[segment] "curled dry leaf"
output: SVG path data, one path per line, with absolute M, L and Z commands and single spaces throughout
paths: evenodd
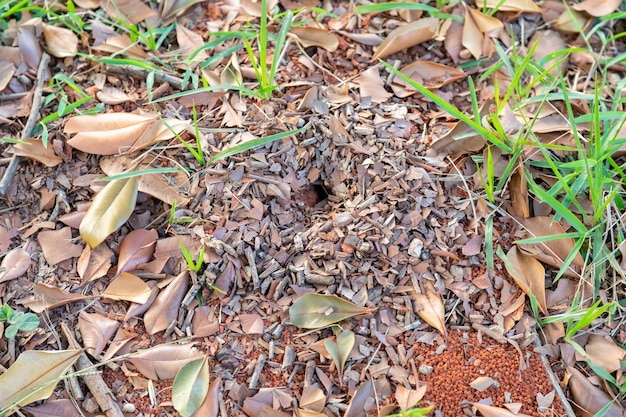
M 160 141 L 171 139 L 182 132 L 189 126 L 189 122 L 172 118 L 160 119 L 155 115 L 151 114 L 137 115 L 139 114 L 117 112 L 119 113 L 107 113 L 95 115 L 83 115 L 70 118 L 64 128 L 65 133 L 77 134 L 67 141 L 69 145 L 84 152 L 99 155 L 114 155 L 124 152 L 131 152 L 143 149 Z
M 421 305 L 421 309 L 417 310 L 418 315 L 427 323 L 441 332 L 441 334 L 447 339 L 447 331 L 445 325 L 445 309 L 442 298 L 437 292 L 432 283 L 427 282 L 423 285 L 424 289 L 424 293 L 419 293 L 415 292 L 415 301 Z
M 78 49 L 78 37 L 72 30 L 65 28 L 48 25 L 44 25 L 43 32 L 48 52 L 53 56 L 58 58 L 71 57 L 75 57 Z
M 606 16 L 616 11 L 622 2 L 622 0 L 585 0 L 581 2 L 573 5 L 572 8 L 578 11 L 583 11 L 594 17 L 599 17 Z
M 540 311 L 544 314 L 548 314 L 546 303 L 545 290 L 545 270 L 542 264 L 533 257 L 527 255 L 519 251 L 517 247 L 513 246 L 506 255 L 509 262 L 505 264 L 507 270 L 525 294 L 531 294 L 536 297 Z
M 206 398 L 209 388 L 209 381 L 210 377 L 208 357 L 204 357 L 192 361 L 183 366 L 178 372 L 172 386 L 172 403 L 175 409 L 180 413 L 182 417 L 189 417 L 198 410 Z
M 503 24 L 500 20 L 482 13 L 481 12 L 470 7 L 466 7 L 465 22 L 462 34 L 462 45 L 470 51 L 470 52 L 476 59 L 480 59 L 483 55 L 485 44 L 485 35 L 493 34 L 503 28 Z
M 372 103 L 383 103 L 390 97 L 393 95 L 384 88 L 384 83 L 380 76 L 379 71 L 377 66 L 373 66 L 361 73 L 359 81 L 359 86 L 361 98 L 371 97 Z
M 63 161 L 60 157 L 56 155 L 51 146 L 45 148 L 41 140 L 32 138 L 29 138 L 22 142 L 14 145 L 14 154 L 32 159 L 33 159 L 49 167 L 53 167 L 58 165 Z
M 153 380 L 161 380 L 174 379 L 179 370 L 186 364 L 194 360 L 203 358 L 204 354 L 193 348 L 193 344 L 189 343 L 184 345 L 166 344 L 159 345 L 132 355 L 129 361 L 132 364 L 146 377 Z
M 0 376 L 0 403 L 5 407 L 16 407 L 26 405 L 49 397 L 54 391 L 57 384 L 68 369 L 78 358 L 82 353 L 81 349 L 60 351 L 39 351 L 29 350 L 22 353 L 11 367 Z M 10 415 L 12 410 L 7 410 Z
M 93 201 L 82 220 L 79 229 L 81 237 L 93 248 L 94 248 L 104 241 L 109 235 L 115 231 L 125 223 L 131 215 L 135 207 L 138 190 L 138 181 L 136 176 L 130 178 L 120 179 L 111 181 L 94 197 Z
M 428 40 L 432 39 L 436 36 L 440 22 L 437 18 L 423 18 L 396 28 L 388 35 L 378 47 L 371 59 L 376 60 L 419 44 Z
M 403 410 L 407 410 L 416 406 L 422 399 L 427 389 L 427 385 L 423 385 L 415 390 L 406 388 L 402 385 L 398 384 L 396 387 L 395 395 L 398 406 Z
M 108 318 L 98 313 L 89 314 L 83 311 L 79 314 L 78 327 L 81 334 L 84 345 L 88 353 L 94 357 L 99 357 L 109 341 L 115 334 L 119 326 L 119 322 Z
M 334 52 L 337 48 L 339 44 L 339 38 L 333 33 L 325 29 L 320 28 L 299 26 L 290 28 L 290 33 L 291 33 L 297 36 L 299 42 L 306 48 L 312 46 L 317 46 L 325 49 L 330 52 Z
M 152 292 L 151 288 L 140 278 L 127 272 L 123 272 L 116 279 L 112 281 L 102 294 L 103 297 L 115 300 L 121 300 L 130 301 L 139 304 L 143 304 L 147 302 Z
M 19 247 L 12 250 L 5 255 L 0 266 L 0 283 L 17 278 L 27 272 L 31 262 L 30 255 L 26 250 L 21 247 Z
M 298 327 L 303 328 L 315 329 L 325 327 L 357 315 L 366 314 L 375 310 L 359 306 L 333 295 L 306 294 L 301 297 L 290 307 L 289 312 L 290 320 L 292 324 Z

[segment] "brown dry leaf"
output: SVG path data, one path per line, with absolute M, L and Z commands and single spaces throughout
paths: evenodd
M 0 266 L 0 283 L 8 281 L 22 276 L 28 269 L 31 263 L 30 255 L 26 250 L 21 247 L 18 247 L 8 252 L 4 257 Z
M 69 399 L 59 399 L 44 402 L 44 403 L 38 406 L 32 406 L 24 407 L 22 408 L 33 415 L 33 417 L 57 417 L 70 416 L 77 412 L 73 402 Z
M 107 113 L 95 115 L 81 115 L 70 118 L 64 127 L 64 132 L 69 134 L 76 133 L 74 137 L 66 141 L 69 145 L 84 152 L 99 155 L 116 155 L 120 153 L 138 151 L 161 141 L 172 139 L 176 134 L 180 134 L 189 126 L 189 122 L 172 118 L 160 119 L 152 114 L 138 115 L 138 114 L 118 112 L 119 113 Z
M 579 33 L 582 28 L 586 27 L 587 23 L 590 19 L 589 15 L 583 12 L 579 12 L 574 10 L 565 10 L 559 17 L 556 22 L 552 23 L 553 28 L 562 31 L 572 33 Z
M 300 407 L 310 411 L 316 412 L 320 412 L 324 409 L 326 402 L 326 396 L 320 387 L 314 384 L 306 385 L 302 393 L 299 402 Z
M 194 315 L 192 319 L 192 334 L 196 337 L 208 337 L 218 332 L 220 325 L 218 320 L 213 311 L 214 306 L 206 305 L 201 307 L 197 307 L 194 312 Z
M 116 35 L 107 37 L 99 43 L 95 42 L 91 49 L 110 54 L 117 54 L 121 53 L 128 56 L 145 59 L 149 56 L 135 43 L 131 40 L 129 36 L 125 34 L 114 34 Z M 95 28 L 91 30 L 95 32 Z M 95 35 L 94 38 L 98 39 Z
M 372 402 L 367 401 L 377 396 L 386 396 L 391 394 L 390 386 L 386 380 L 375 380 L 377 381 L 367 380 L 362 382 L 358 389 L 354 393 L 346 410 L 344 413 L 343 417 L 366 417 L 369 415 L 368 411 L 364 407 Z
M 138 191 L 152 196 L 166 203 L 171 206 L 175 203 L 177 207 L 182 207 L 188 204 L 190 199 L 184 195 L 181 190 L 189 188 L 189 180 L 185 173 L 179 173 L 159 174 L 143 175 L 138 178 Z M 100 168 L 109 176 L 117 175 L 127 171 L 132 167 L 132 162 L 130 158 L 126 157 L 116 157 L 118 158 L 104 159 L 100 161 Z M 140 164 L 136 169 L 141 170 L 150 168 L 148 164 Z
M 139 0 L 100 0 L 100 7 L 114 20 L 120 19 L 134 25 L 156 14 L 152 9 Z
M 165 289 L 160 292 L 155 301 L 144 315 L 144 321 L 145 327 L 149 334 L 154 334 L 160 331 L 167 329 L 171 323 L 177 319 L 180 304 L 188 288 L 189 275 L 188 271 L 183 271 L 170 282 Z
M 521 413 L 516 415 L 507 409 L 500 408 L 486 405 L 478 403 L 473 403 L 473 405 L 480 413 L 484 417 L 530 417 L 529 415 Z
M 503 23 L 498 19 L 484 14 L 479 11 L 466 6 L 465 22 L 463 28 L 462 41 L 462 45 L 469 50 L 476 59 L 480 59 L 484 55 L 485 35 L 496 35 L 503 27 Z
M 246 14 L 253 17 L 260 17 L 262 12 L 261 3 L 263 2 L 255 0 L 239 0 L 238 2 L 241 11 Z M 278 2 L 278 0 L 267 0 L 267 10 L 274 10 L 274 9 Z
M 622 0 L 585 0 L 572 6 L 573 9 L 579 11 L 583 11 L 594 17 L 599 17 L 606 16 L 616 11 L 622 2 Z
M 247 334 L 263 334 L 265 327 L 262 317 L 259 314 L 254 313 L 250 314 L 245 314 L 239 315 L 239 318 L 243 332 Z
M 48 25 L 44 25 L 43 32 L 48 52 L 53 56 L 58 58 L 71 57 L 75 57 L 78 50 L 78 37 L 72 30 L 65 28 Z
M 83 249 L 82 246 L 71 243 L 72 238 L 71 227 L 66 227 L 61 229 L 52 231 L 44 231 L 40 232 L 37 239 L 42 249 L 46 261 L 51 265 L 55 265 L 64 260 L 80 256 Z
M 82 353 L 81 349 L 60 351 L 38 351 L 30 350 L 22 352 L 13 365 L 0 376 L 0 403 L 5 407 L 8 414 L 12 413 L 16 407 L 26 405 L 36 401 L 48 398 L 54 391 L 57 384 L 68 369 L 78 358 Z
M 197 351 L 191 342 L 183 345 L 169 344 L 165 344 L 159 345 L 132 355 L 129 360 L 144 376 L 152 380 L 163 380 L 174 379 L 178 371 L 186 364 L 194 360 L 204 357 L 204 353 Z
M 434 62 L 418 60 L 400 69 L 400 71 L 415 82 L 429 89 L 437 89 L 450 83 L 467 76 L 462 70 Z M 395 95 L 402 98 L 416 93 L 416 91 L 408 82 L 398 77 L 393 80 L 392 88 Z
M 475 378 L 472 382 L 469 383 L 470 387 L 478 391 L 482 392 L 491 387 L 492 386 L 498 382 L 489 377 L 483 376 L 484 377 L 479 377 Z
M 77 265 L 77 271 L 82 280 L 81 286 L 89 282 L 102 277 L 106 275 L 111 266 L 111 259 L 115 254 L 105 245 L 99 245 L 93 249 L 87 244 L 78 260 Z
M 623 417 L 622 411 L 620 406 L 614 402 L 612 398 L 605 392 L 592 383 L 578 370 L 568 365 L 567 370 L 570 376 L 568 385 L 574 402 L 573 406 L 575 410 L 580 411 L 582 415 L 592 416 L 608 404 L 612 403 L 608 410 L 602 415 L 605 417 Z
M 325 29 L 314 27 L 309 27 L 299 26 L 290 28 L 290 33 L 291 33 L 297 36 L 299 42 L 306 48 L 312 46 L 317 46 L 325 49 L 330 52 L 334 52 L 338 48 L 339 42 L 339 38 L 333 33 Z
M 81 311 L 78 321 L 77 327 L 81 334 L 84 346 L 89 354 L 96 358 L 98 358 L 110 340 L 115 334 L 119 326 L 119 322 L 97 313 L 91 314 Z
M 529 41 L 529 45 L 533 45 L 537 42 L 537 46 L 534 51 L 533 56 L 534 60 L 538 62 L 549 55 L 559 51 L 565 50 L 567 46 L 562 36 L 559 32 L 551 30 L 545 30 L 541 31 L 537 31 Z M 563 59 L 563 55 L 559 55 L 557 59 L 553 58 L 546 61 L 542 65 L 544 69 L 553 68 L 549 71 L 552 76 L 557 77 L 566 70 L 568 62 L 568 58 Z M 557 64 L 560 59 L 560 64 Z
M 113 280 L 101 295 L 109 299 L 130 301 L 139 304 L 143 304 L 147 302 L 152 292 L 151 289 L 143 280 L 136 276 L 126 272 L 122 272 L 115 280 Z
M 55 153 L 51 146 L 45 148 L 41 140 L 32 138 L 28 138 L 22 143 L 18 143 L 14 145 L 14 153 L 17 155 L 33 159 L 49 167 L 53 167 L 58 165 L 64 160 L 55 154 Z
M 468 256 L 473 256 L 478 254 L 482 252 L 482 248 L 484 237 L 482 236 L 476 236 L 463 245 L 462 251 L 463 255 Z
M 129 347 L 129 343 L 138 335 L 132 330 L 127 330 L 122 327 L 120 327 L 112 341 L 111 341 L 107 350 L 101 359 L 101 364 L 109 360 L 115 356 L 118 352 L 123 353 L 128 353 Z
M 296 417 L 327 417 L 327 415 L 322 413 L 305 410 L 298 408 L 297 407 L 294 411 Z
M 21 25 L 18 29 L 18 35 L 17 40 L 19 49 L 27 65 L 34 69 L 38 68 L 42 56 L 42 52 L 39 41 L 39 38 L 36 33 L 36 29 L 34 26 L 26 25 Z
M 359 87 L 361 99 L 371 98 L 371 103 L 383 103 L 393 95 L 384 88 L 384 83 L 380 76 L 379 71 L 377 66 L 373 66 L 361 73 L 359 80 Z
M 33 290 L 34 298 L 32 299 L 22 301 L 21 303 L 29 308 L 36 313 L 41 313 L 46 310 L 67 304 L 72 302 L 95 298 L 91 296 L 86 296 L 79 294 L 68 293 L 64 292 L 59 288 L 40 283 L 39 283 L 34 286 Z
M 0 91 L 4 90 L 8 85 L 12 78 L 15 73 L 16 69 L 15 65 L 12 63 L 4 61 L 0 61 Z
M 521 249 L 528 253 L 532 253 L 539 260 L 560 269 L 564 262 L 574 248 L 575 241 L 570 238 L 564 238 L 549 241 L 535 245 L 519 245 Z M 529 233 L 530 237 L 540 237 L 564 234 L 565 231 L 559 222 L 552 222 L 552 217 L 548 216 L 537 216 L 520 220 Z M 577 253 L 568 269 L 571 273 L 573 265 L 577 270 L 581 270 L 584 266 L 584 261 L 580 253 Z
M 519 251 L 516 246 L 513 246 L 506 255 L 509 262 L 505 264 L 506 269 L 525 294 L 533 294 L 537 299 L 539 309 L 544 314 L 548 315 L 545 296 L 545 270 L 542 264 L 533 257 L 527 255 Z
M 95 94 L 98 100 L 105 104 L 114 105 L 123 103 L 128 102 L 134 102 L 138 99 L 138 95 L 134 93 L 130 94 L 125 92 L 119 88 L 106 86 L 102 88 L 103 89 Z
M 404 386 L 400 384 L 396 386 L 395 395 L 396 401 L 399 407 L 404 410 L 408 410 L 416 406 L 422 399 L 427 389 L 427 385 L 423 385 L 418 388 L 414 390 L 405 388 Z
M 511 201 L 511 207 L 508 209 L 510 214 L 515 217 L 528 218 L 530 214 L 527 183 L 521 158 L 520 156 L 518 168 L 513 173 L 510 181 L 508 185 L 509 193 Z
M 121 227 L 128 219 L 131 215 L 135 207 L 138 190 L 138 184 L 137 177 L 130 177 L 111 181 L 99 192 L 95 196 L 93 200 L 81 222 L 79 230 L 81 236 L 93 249 L 100 244 L 112 233 Z
M 503 0 L 481 0 L 480 3 L 482 7 L 483 3 L 487 8 L 497 8 L 498 11 L 523 12 L 541 13 L 542 9 L 532 0 Z
M 441 333 L 447 340 L 447 331 L 445 325 L 445 308 L 441 296 L 439 295 L 431 282 L 427 281 L 423 286 L 425 291 L 422 294 L 415 291 L 414 296 L 417 303 L 421 305 L 421 309 L 417 310 L 418 315 L 427 323 L 441 332 Z
M 393 30 L 383 41 L 378 47 L 371 59 L 376 60 L 419 44 L 428 40 L 432 39 L 436 36 L 440 22 L 438 18 L 424 18 L 401 26 Z
M 203 402 L 200 406 L 190 417 L 218 417 L 219 413 L 219 399 L 220 389 L 222 381 L 221 376 L 218 376 L 210 382 L 207 394 Z
M 205 42 L 201 35 L 186 28 L 180 23 L 176 25 L 176 34 L 177 42 L 180 48 L 180 52 L 183 59 L 187 60 L 189 56 L 205 44 Z M 201 62 L 208 58 L 208 54 L 204 49 L 195 55 L 191 62 Z
M 605 369 L 607 372 L 611 373 L 621 368 L 621 363 L 619 362 L 626 360 L 626 350 L 617 345 L 613 340 L 593 333 L 589 338 L 587 345 L 585 346 L 585 350 L 593 364 L 597 365 Z
M 158 235 L 156 230 L 137 229 L 132 231 L 125 237 L 120 246 L 118 260 L 117 270 L 116 274 L 136 269 L 140 265 L 148 262 L 152 257 L 155 248 Z
M 142 314 L 149 309 L 156 299 L 160 291 L 156 281 L 148 281 L 147 284 L 151 291 L 150 296 L 147 301 L 143 304 L 132 303 L 128 309 L 123 321 L 127 321 L 134 317 L 138 316 Z

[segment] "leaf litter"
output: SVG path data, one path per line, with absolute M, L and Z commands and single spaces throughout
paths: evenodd
M 170 97 L 167 104 L 145 105 L 148 78 L 136 69 L 120 74 L 99 63 L 88 76 L 77 72 L 76 83 L 95 92 L 107 111 L 96 115 L 69 115 L 53 132 L 49 146 L 7 145 L 3 150 L 41 163 L 28 163 L 7 193 L 13 212 L 1 211 L 0 236 L 12 248 L 23 246 L 29 251 L 2 258 L 13 299 L 39 313 L 47 312 L 74 327 L 81 316 L 93 319 L 80 327 L 87 350 L 123 365 L 104 368 L 103 379 L 123 390 L 142 414 L 172 410 L 172 398 L 160 397 L 160 404 L 148 400 L 153 384 L 171 383 L 180 369 L 194 360 L 211 370 L 204 400 L 174 407 L 203 415 L 229 415 L 364 416 L 382 406 L 389 410 L 430 405 L 451 415 L 489 398 L 499 416 L 523 402 L 516 415 L 538 415 L 551 388 L 532 349 L 534 319 L 525 308 L 525 292 L 538 296 L 542 312 L 558 310 L 572 298 L 572 284 L 584 262 L 577 254 L 566 277 L 553 287 L 537 266 L 552 274 L 574 247 L 571 239 L 551 240 L 539 245 L 513 244 L 515 224 L 503 218 L 494 222 L 493 239 L 536 266 L 507 273 L 500 262 L 497 271 L 485 269 L 485 229 L 478 222 L 467 192 L 481 192 L 453 179 L 449 163 L 436 155 L 455 155 L 455 167 L 469 177 L 477 171 L 468 157 L 485 146 L 413 89 L 375 64 L 378 58 L 392 59 L 404 73 L 471 114 L 467 95 L 466 73 L 444 59 L 442 44 L 457 63 L 494 54 L 493 40 L 508 42 L 501 27 L 520 28 L 511 15 L 543 11 L 534 1 L 485 2 L 501 11 L 489 16 L 483 8 L 459 6 L 447 11 L 472 21 L 473 26 L 415 13 L 364 15 L 357 19 L 345 12 L 346 5 L 328 3 L 331 13 L 311 26 L 294 27 L 291 35 L 303 48 L 290 47 L 282 58 L 279 74 L 280 97 L 263 102 L 222 91 L 204 103 L 199 142 L 209 157 L 247 139 L 266 137 L 310 124 L 311 128 L 200 168 L 173 133 L 195 143 L 191 114 L 198 102 Z M 156 11 L 138 0 L 117 8 L 108 3 L 87 5 L 101 10 L 111 18 L 146 25 L 177 23 L 170 37 L 183 60 L 212 38 L 194 19 L 210 12 L 220 30 L 242 30 L 259 11 L 259 2 L 242 1 L 194 8 L 192 2 L 166 2 Z M 92 32 L 83 34 L 100 58 L 114 54 L 147 59 L 149 50 L 102 21 L 92 23 Z M 23 27 L 18 32 L 16 59 L 7 67 L 3 89 L 28 91 L 29 85 L 13 71 L 23 62 L 34 70 L 42 56 L 36 31 Z M 250 58 L 241 49 L 213 62 L 194 76 L 215 72 L 220 83 L 249 82 Z M 172 168 L 191 168 L 192 175 L 163 173 L 98 184 L 77 185 L 81 175 L 118 175 L 131 169 Z M 531 218 L 528 210 L 519 210 L 527 233 L 538 237 L 568 230 L 548 216 Z M 533 392 L 513 391 L 505 382 L 516 381 L 518 355 L 513 343 L 532 359 L 526 370 L 539 385 Z M 439 378 L 469 387 L 483 373 L 485 398 L 460 393 L 456 409 Z M 621 347 L 611 344 L 612 358 L 598 358 L 597 348 L 613 341 L 594 338 L 584 347 L 595 363 L 614 373 Z M 36 231 L 34 257 L 25 238 L 8 230 L 51 218 L 50 231 Z M 58 32 L 69 40 L 60 46 L 44 36 L 61 28 L 45 26 L 43 42 L 54 56 L 72 56 L 74 39 L 68 31 Z M 65 227 L 55 221 L 64 201 L 72 215 L 87 201 L 94 201 L 81 221 Z M 42 331 L 20 336 L 20 349 L 45 348 L 50 343 Z M 527 207 L 522 175 L 509 193 Z M 180 253 L 181 241 L 201 267 L 192 272 Z M 582 406 L 595 411 L 605 398 L 596 386 L 595 400 Z M 0 115 L 10 122 L 28 114 L 15 108 Z M 559 123 L 543 118 L 537 128 L 551 133 Z M 55 203 L 45 209 L 37 202 L 53 190 Z M 492 105 L 486 91 L 480 118 L 486 117 Z M 214 51 L 207 49 L 196 54 L 193 62 L 211 58 Z M 164 82 L 161 95 L 177 92 Z M 572 372 L 574 384 L 589 382 Z M 334 337 L 327 326 L 344 328 Z M 496 363 L 489 362 L 483 351 L 491 351 Z M 20 131 L 17 125 L 8 125 L 8 132 Z M 561 410 L 558 400 L 547 407 Z M 73 316 L 61 315 L 63 305 Z M 223 47 L 237 46 L 231 38 Z M 474 367 L 477 375 L 463 374 Z

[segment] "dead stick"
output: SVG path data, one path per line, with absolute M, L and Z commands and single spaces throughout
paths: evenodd
M 25 126 L 22 133 L 21 140 L 23 141 L 30 137 L 40 111 L 44 81 L 44 73 L 46 70 L 50 61 L 50 56 L 44 52 L 42 56 L 38 67 L 36 85 L 34 92 L 33 100 L 31 110 Z M 20 157 L 14 154 L 0 183 L 0 195 L 4 196 L 6 193 L 19 163 Z
M 114 397 L 114 396 L 100 374 L 96 372 L 85 373 L 80 375 L 87 387 L 94 397 L 100 408 L 108 417 L 125 417 Z M 85 353 L 82 353 L 77 360 L 75 365 L 78 371 L 89 370 L 94 369 L 94 366 L 88 358 Z M 62 324 L 62 329 L 68 341 L 70 348 L 80 349 L 81 347 L 67 326 L 68 325 Z
M 111 65 L 106 68 L 107 72 L 125 75 L 136 76 L 141 77 L 145 79 L 151 71 L 146 69 L 136 67 L 129 65 Z M 183 80 L 165 72 L 157 70 L 154 70 L 154 81 L 158 83 L 162 83 L 166 82 L 174 88 L 178 90 L 182 90 Z

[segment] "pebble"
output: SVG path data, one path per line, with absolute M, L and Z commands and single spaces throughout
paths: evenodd
M 417 238 L 414 238 L 409 245 L 408 252 L 409 256 L 420 258 L 424 245 L 423 241 Z
M 127 413 L 133 413 L 136 411 L 136 407 L 132 404 L 128 403 L 122 407 L 122 412 Z

